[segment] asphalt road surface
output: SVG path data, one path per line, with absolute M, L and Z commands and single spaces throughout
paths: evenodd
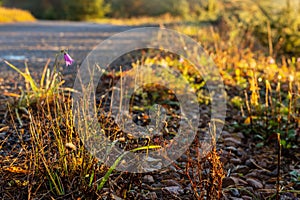
M 45 21 L 40 21 L 32 23 L 22 23 L 0 24 L 0 77 L 4 77 L 6 73 L 10 73 L 13 71 L 1 61 L 5 59 L 19 67 L 20 69 L 24 68 L 24 64 L 26 60 L 30 70 L 40 71 L 46 63 L 49 58 L 54 63 L 56 53 L 63 49 L 68 49 L 70 54 L 75 61 L 75 65 L 80 63 L 94 47 L 98 45 L 102 41 L 117 33 L 131 29 L 134 27 L 122 26 L 117 26 L 105 24 L 97 24 L 82 22 Z

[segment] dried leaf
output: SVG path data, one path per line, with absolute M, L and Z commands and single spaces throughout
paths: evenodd
M 22 173 L 27 174 L 30 172 L 27 170 L 23 169 L 20 167 L 14 166 L 10 166 L 12 167 L 5 168 L 5 170 L 13 173 Z

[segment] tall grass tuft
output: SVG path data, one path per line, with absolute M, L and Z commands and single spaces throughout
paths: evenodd
M 65 92 L 70 91 L 75 92 L 73 89 L 62 87 L 64 83 L 64 79 L 63 81 L 60 74 L 57 70 L 56 72 L 56 67 L 51 71 L 48 67 L 50 60 L 48 62 L 45 66 L 41 78 L 39 85 L 31 75 L 29 70 L 26 65 L 25 72 L 23 72 L 18 68 L 5 60 L 4 61 L 6 64 L 17 72 L 24 78 L 25 82 L 25 90 L 21 90 L 21 95 L 13 94 L 14 96 L 18 96 L 19 98 L 17 105 L 15 107 L 16 114 L 19 122 L 22 127 L 22 123 L 23 124 L 19 117 L 18 109 L 20 109 L 26 112 L 28 107 L 38 103 L 43 103 L 45 100 L 50 101 L 56 95 Z

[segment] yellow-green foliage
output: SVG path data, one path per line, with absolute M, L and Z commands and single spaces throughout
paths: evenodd
M 18 9 L 12 8 L 14 9 L 8 8 L 0 7 L 0 23 L 18 22 L 26 21 L 30 22 L 35 21 L 35 19 L 30 12 L 24 10 Z
M 153 25 L 157 24 L 161 25 L 174 23 L 179 23 L 183 20 L 179 17 L 176 17 L 171 15 L 167 13 L 167 14 L 162 15 L 153 17 L 149 16 L 144 16 L 128 18 L 104 18 L 98 19 L 100 18 L 94 19 L 90 19 L 86 21 L 89 21 L 97 23 L 107 23 L 115 25 L 130 25 L 134 26 Z

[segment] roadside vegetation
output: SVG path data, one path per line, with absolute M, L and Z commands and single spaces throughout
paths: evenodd
M 24 10 L 13 8 L 8 8 L 0 7 L 0 23 L 4 23 L 19 22 L 32 22 L 36 20 L 34 16 L 29 12 Z
M 181 158 L 163 171 L 144 174 L 131 174 L 114 170 L 119 163 L 119 158 L 110 168 L 100 163 L 88 152 L 75 127 L 72 94 L 78 92 L 64 86 L 64 78 L 58 70 L 63 64 L 64 59 L 69 62 L 63 54 L 59 54 L 53 67 L 46 65 L 40 80 L 33 78 L 27 69 L 24 73 L 7 61 L 5 62 L 25 79 L 19 93 L 13 92 L 5 94 L 15 99 L 13 103 L 7 103 L 5 117 L 1 123 L 0 133 L 8 133 L 0 142 L 1 152 L 0 197 L 4 199 L 108 199 L 117 196 L 127 199 L 154 199 L 166 197 L 173 199 L 296 199 L 300 197 L 300 112 L 300 37 L 299 33 L 300 21 L 297 2 L 286 0 L 284 5 L 255 1 L 217 1 L 211 0 L 201 3 L 191 0 L 182 1 L 168 8 L 171 4 L 163 5 L 153 13 L 149 14 L 152 9 L 139 9 L 146 1 L 128 1 L 128 5 L 117 0 L 113 0 L 109 6 L 105 1 L 101 1 L 107 11 L 98 15 L 120 18 L 121 19 L 93 19 L 98 17 L 90 17 L 66 18 L 78 20 L 85 19 L 101 22 L 109 22 L 134 25 L 147 24 L 158 24 L 162 27 L 172 28 L 190 36 L 201 43 L 208 55 L 212 57 L 222 76 L 227 94 L 227 103 L 228 109 L 223 136 L 212 142 L 212 150 L 205 156 L 201 155 L 199 141 L 202 129 L 189 149 Z M 164 144 L 162 140 L 172 140 L 172 132 L 168 132 L 166 138 L 138 140 L 120 129 L 107 114 L 113 97 L 108 91 L 123 77 L 122 70 L 118 71 L 111 70 L 105 73 L 103 78 L 107 85 L 95 101 L 99 104 L 96 110 L 102 134 L 117 145 L 132 152 L 145 152 L 162 148 Z M 165 64 L 181 72 L 192 87 L 197 92 L 199 104 L 204 113 L 201 119 L 203 124 L 209 123 L 210 112 L 204 109 L 210 106 L 210 100 L 205 81 L 198 75 L 194 73 L 192 64 L 169 52 L 145 50 L 130 55 L 130 67 L 134 68 L 139 63 Z M 208 134 L 216 134 L 212 123 Z M 115 63 L 117 67 L 129 64 Z M 160 180 L 161 185 L 157 184 L 154 178 Z M 103 97 L 104 91 L 111 95 Z M 176 109 L 176 104 L 171 104 L 172 109 Z M 138 108 L 140 114 L 145 110 Z

